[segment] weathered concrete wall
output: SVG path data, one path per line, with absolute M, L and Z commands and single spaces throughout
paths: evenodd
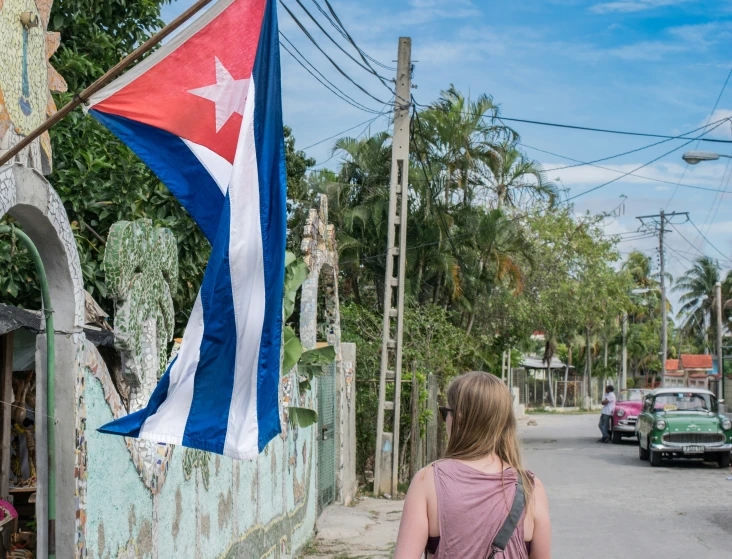
M 341 343 L 342 365 L 339 372 L 337 414 L 337 422 L 340 432 L 338 454 L 337 491 L 337 499 L 342 504 L 348 505 L 354 498 L 358 489 L 358 485 L 356 473 L 356 408 L 355 395 L 356 345 L 352 343 Z
M 275 438 L 255 462 L 240 462 L 218 455 L 190 453 L 178 446 L 172 454 L 164 483 L 157 493 L 147 487 L 131 459 L 124 438 L 98 434 L 94 429 L 114 419 L 101 379 L 107 372 L 103 362 L 97 362 L 94 369 L 82 367 L 86 416 L 85 438 L 87 455 L 86 474 L 86 556 L 90 558 L 138 558 L 165 559 L 176 557 L 196 558 L 293 558 L 312 537 L 316 518 L 315 429 L 289 429 L 286 436 Z M 87 346 L 86 352 L 97 351 Z

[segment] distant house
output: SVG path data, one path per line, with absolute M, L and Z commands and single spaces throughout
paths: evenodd
M 663 384 L 667 387 L 695 387 L 709 389 L 714 389 L 714 385 L 717 381 L 720 375 L 714 373 L 714 365 L 712 355 L 696 354 L 681 354 L 680 359 L 670 359 L 666 361 L 666 372 Z

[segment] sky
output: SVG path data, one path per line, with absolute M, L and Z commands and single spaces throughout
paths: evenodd
M 389 67 L 394 65 L 399 36 L 412 37 L 414 98 L 427 105 L 451 84 L 473 99 L 484 93 L 491 95 L 505 117 L 652 134 L 679 135 L 732 115 L 732 80 L 722 90 L 732 67 L 732 0 L 522 0 L 513 2 L 468 0 L 333 0 L 332 5 L 351 36 L 363 51 Z M 605 221 L 608 234 L 625 234 L 619 248 L 624 257 L 633 249 L 643 250 L 658 262 L 657 238 L 638 239 L 630 233 L 641 225 L 636 216 L 669 212 L 689 212 L 690 224 L 683 215 L 673 218 L 674 225 L 667 234 L 666 263 L 671 274 L 678 277 L 702 254 L 718 258 L 726 273 L 732 266 L 732 159 L 689 166 L 680 157 L 688 149 L 702 149 L 732 156 L 732 144 L 673 140 L 598 164 L 606 169 L 588 166 L 559 169 L 576 161 L 592 161 L 648 146 L 659 139 L 589 132 L 513 122 L 527 154 L 543 164 L 548 174 L 570 198 L 612 179 L 621 179 L 573 200 L 577 213 L 614 211 L 617 215 Z M 372 134 L 387 127 L 389 118 L 381 116 L 368 126 L 364 122 L 376 116 L 349 105 L 322 86 L 283 50 L 282 56 L 284 122 L 292 128 L 298 146 L 318 161 L 318 167 L 337 167 L 338 155 L 331 159 L 333 140 L 321 141 L 331 136 Z M 278 6 L 281 31 L 321 73 L 348 95 L 371 110 L 382 111 L 386 106 L 365 95 L 336 70 L 308 39 L 283 8 Z M 391 95 L 377 78 L 355 65 L 320 31 L 295 0 L 283 1 L 345 73 L 384 104 Z M 177 0 L 163 9 L 163 19 L 169 21 L 192 4 L 194 0 Z M 313 0 L 300 0 L 334 38 L 341 39 L 318 12 Z M 732 126 L 726 121 L 706 137 L 732 140 Z M 376 67 L 388 79 L 394 72 Z M 642 166 L 636 175 L 621 176 Z

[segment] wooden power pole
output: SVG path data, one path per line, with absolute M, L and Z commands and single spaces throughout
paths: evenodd
M 404 294 L 406 256 L 410 122 L 411 76 L 411 38 L 399 37 L 394 114 L 394 124 L 389 202 L 387 254 L 384 294 L 383 324 L 375 457 L 374 464 L 374 495 L 387 493 L 395 497 L 398 490 L 399 458 L 399 440 Z M 386 411 L 392 412 L 392 432 L 384 432 Z M 386 400 L 387 383 L 394 383 L 393 398 L 390 402 Z

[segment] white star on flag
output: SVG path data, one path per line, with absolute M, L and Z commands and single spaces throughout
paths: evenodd
M 235 112 L 243 116 L 249 85 L 249 79 L 235 80 L 217 57 L 215 57 L 216 71 L 216 83 L 211 85 L 195 89 L 188 92 L 211 101 L 215 103 L 216 125 L 216 133 L 221 129 Z

